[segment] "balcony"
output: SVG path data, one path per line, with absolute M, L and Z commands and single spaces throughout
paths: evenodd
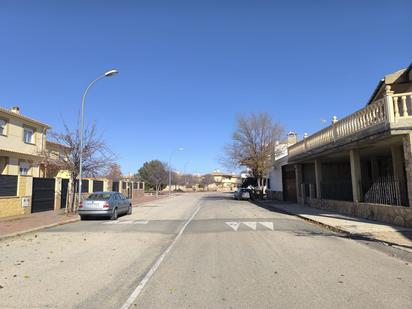
M 334 119 L 331 125 L 321 130 L 310 136 L 305 136 L 303 140 L 293 145 L 288 148 L 289 162 L 295 162 L 325 153 L 334 151 L 339 147 L 344 147 L 353 144 L 366 138 L 370 139 L 399 134 L 405 133 L 405 130 L 412 130 L 412 92 L 402 93 L 392 93 L 390 86 L 386 86 L 384 97 L 373 102 L 367 106 L 338 121 Z

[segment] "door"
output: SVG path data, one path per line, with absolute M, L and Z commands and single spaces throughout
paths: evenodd
M 62 179 L 61 188 L 61 208 L 66 208 L 67 198 L 68 189 L 69 179 Z
M 287 166 L 282 166 L 282 171 L 283 193 L 283 199 L 286 201 L 296 202 L 297 201 L 296 182 L 295 170 L 293 166 L 289 165 L 285 165 Z
M 54 209 L 55 187 L 55 178 L 33 178 L 32 195 L 32 213 L 52 210 Z

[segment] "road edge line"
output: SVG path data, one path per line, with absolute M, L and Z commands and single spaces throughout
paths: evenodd
M 201 206 L 199 205 L 188 220 L 186 222 L 172 242 L 166 249 L 157 259 L 150 269 L 139 283 L 135 289 L 132 293 L 128 298 L 121 308 L 122 309 L 126 309 L 130 308 L 130 307 L 140 294 L 146 285 L 154 274 L 161 264 L 170 251 L 171 251 L 182 235 L 186 228 L 200 210 Z

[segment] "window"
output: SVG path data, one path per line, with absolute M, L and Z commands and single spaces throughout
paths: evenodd
M 111 196 L 111 194 L 109 193 L 100 193 L 96 194 L 92 194 L 87 198 L 90 200 L 109 200 Z
M 20 175 L 29 175 L 30 165 L 30 164 L 26 162 L 22 162 L 20 163 L 20 167 L 19 169 Z
M 0 135 L 6 135 L 6 127 L 7 121 L 3 119 L 0 119 Z
M 34 130 L 30 128 L 24 128 L 24 142 L 27 143 L 33 144 L 34 142 Z

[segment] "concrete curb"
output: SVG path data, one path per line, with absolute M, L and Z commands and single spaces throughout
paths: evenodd
M 281 208 L 278 208 L 275 206 L 257 201 L 255 202 L 259 204 L 259 205 L 268 207 L 273 208 L 286 214 L 298 217 L 304 220 L 318 225 L 335 232 L 344 234 L 350 236 L 358 235 L 362 235 L 363 236 L 362 234 L 354 234 L 340 228 L 320 222 L 302 215 L 297 214 L 292 212 L 288 212 L 288 211 Z
M 388 246 L 394 247 L 406 252 L 411 252 L 403 247 L 405 246 L 399 244 L 390 242 L 367 235 L 360 233 L 352 233 L 338 227 L 326 224 L 304 216 L 292 212 L 288 212 L 287 210 L 281 208 L 277 208 L 276 206 L 256 201 L 254 201 L 258 204 L 265 207 L 269 207 L 277 210 L 283 213 L 294 216 L 309 222 L 315 224 L 332 231 L 338 233 L 344 234 L 346 236 L 351 239 L 361 239 L 369 241 L 379 242 Z
M 59 222 L 51 224 L 39 226 L 35 228 L 24 230 L 17 232 L 12 233 L 3 235 L 0 236 L 0 241 L 2 241 L 8 238 L 18 237 L 19 236 L 33 232 L 53 227 L 62 225 L 76 222 L 80 220 L 80 218 L 74 218 L 66 221 L 60 222 Z

